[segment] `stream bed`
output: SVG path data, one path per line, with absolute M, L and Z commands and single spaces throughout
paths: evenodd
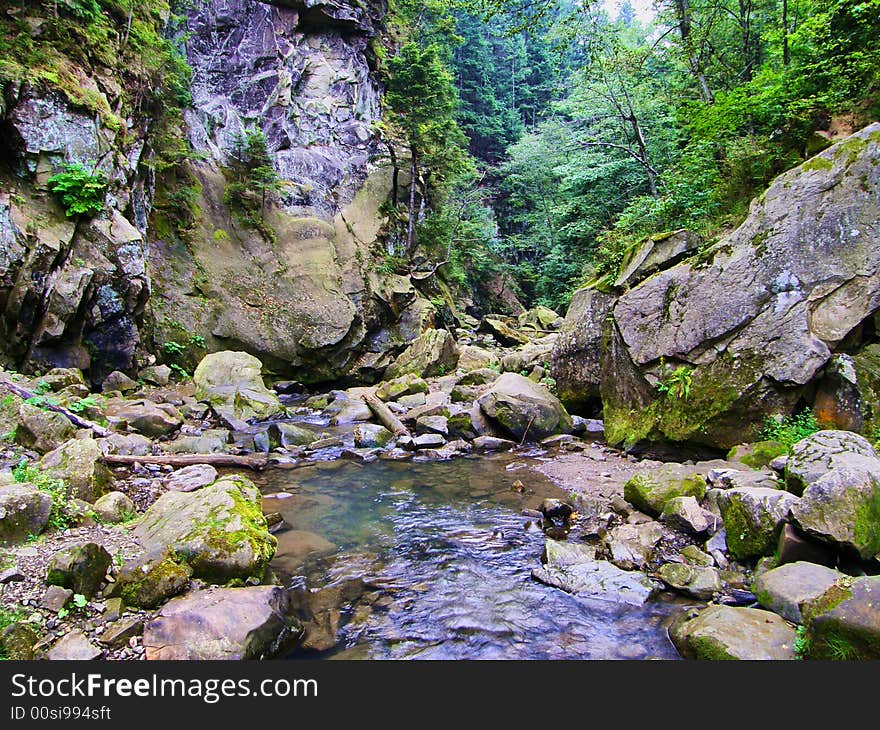
M 289 658 L 404 659 L 674 659 L 679 657 L 667 636 L 666 624 L 682 603 L 662 596 L 641 607 L 579 598 L 533 580 L 531 570 L 538 566 L 546 537 L 535 522 L 521 511 L 536 508 L 545 497 L 565 497 L 561 489 L 528 467 L 529 457 L 505 455 L 426 463 L 384 461 L 362 464 L 342 460 L 323 462 L 289 471 L 273 470 L 259 477 L 267 510 L 280 512 L 290 527 L 278 533 L 278 553 L 271 566 L 289 587 L 320 587 L 347 577 L 358 577 L 379 588 L 383 597 L 368 606 L 358 606 L 344 617 L 337 648 L 317 655 L 296 651 Z M 522 494 L 512 486 L 518 479 L 526 488 Z

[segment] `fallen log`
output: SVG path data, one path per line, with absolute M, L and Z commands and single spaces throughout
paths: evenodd
M 243 467 L 257 471 L 261 471 L 268 467 L 272 461 L 269 456 L 263 454 L 239 455 L 216 453 L 210 454 L 169 454 L 142 456 L 110 454 L 104 456 L 102 460 L 109 464 L 130 465 L 135 463 L 146 464 L 156 464 L 180 467 L 205 464 L 214 466 Z
M 361 396 L 370 409 L 383 425 L 396 436 L 401 435 L 411 436 L 409 429 L 401 422 L 381 400 L 374 395 L 367 393 Z
M 92 430 L 96 434 L 100 437 L 106 437 L 110 435 L 110 431 L 99 424 L 84 418 L 61 406 L 50 402 L 41 396 L 11 382 L 3 380 L 1 384 L 5 386 L 13 394 L 25 400 L 42 398 L 40 405 L 42 407 L 65 416 L 68 420 L 78 427 Z

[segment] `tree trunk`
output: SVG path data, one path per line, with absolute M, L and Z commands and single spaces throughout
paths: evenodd
M 103 461 L 109 464 L 131 465 L 136 463 L 145 464 L 158 464 L 179 467 L 202 464 L 225 467 L 243 467 L 258 471 L 265 469 L 270 463 L 270 457 L 264 454 L 238 455 L 212 453 L 214 454 L 171 454 L 140 456 L 109 454 L 103 457 Z
M 416 150 L 411 146 L 411 175 L 409 201 L 409 212 L 407 232 L 407 256 L 411 257 L 413 252 L 415 239 L 416 207 L 415 203 L 417 183 L 417 171 L 418 171 Z
M 782 32 L 783 54 L 783 65 L 787 67 L 790 63 L 789 31 L 788 24 L 788 0 L 782 0 Z
M 407 428 L 390 410 L 380 399 L 373 395 L 365 393 L 362 397 L 370 409 L 382 424 L 395 435 L 411 435 Z
M 679 24 L 679 29 L 683 47 L 687 56 L 689 65 L 692 72 L 698 81 L 704 102 L 708 104 L 714 103 L 714 97 L 709 86 L 698 55 L 693 47 L 691 10 L 689 0 L 675 0 L 675 9 Z

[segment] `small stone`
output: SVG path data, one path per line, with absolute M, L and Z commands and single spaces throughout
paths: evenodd
M 694 545 L 688 545 L 680 551 L 681 556 L 687 564 L 706 567 L 711 567 L 715 564 L 712 556 L 702 551 Z
M 66 606 L 72 598 L 74 593 L 72 590 L 58 586 L 52 585 L 47 588 L 40 600 L 40 607 L 47 609 L 56 613 Z
M 103 656 L 102 650 L 92 644 L 84 633 L 78 630 L 74 630 L 67 634 L 58 641 L 47 654 L 46 658 L 50 660 L 96 660 Z
M 0 572 L 0 584 L 5 584 L 24 581 L 26 576 L 17 568 L 10 568 Z
M 118 620 L 110 627 L 106 629 L 98 639 L 99 643 L 110 648 L 119 648 L 127 644 L 132 639 L 142 634 L 144 629 L 143 621 L 135 617 Z
M 122 599 L 118 597 L 111 597 L 104 600 L 105 609 L 103 613 L 103 619 L 107 622 L 113 622 L 118 620 L 124 608 L 124 604 Z

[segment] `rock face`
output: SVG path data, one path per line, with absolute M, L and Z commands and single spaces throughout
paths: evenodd
M 277 586 L 261 586 L 249 588 L 227 588 L 196 592 L 170 601 L 156 618 L 149 622 L 144 631 L 143 642 L 148 660 L 234 660 L 271 658 L 287 643 L 300 632 L 299 622 L 290 614 L 290 604 L 287 591 Z
M 561 402 L 544 387 L 527 378 L 515 373 L 505 373 L 495 381 L 490 389 L 477 400 L 479 406 L 483 413 L 501 426 L 510 435 L 518 441 L 528 438 L 536 441 L 558 433 L 570 433 L 574 424 Z
M 685 613 L 670 626 L 670 637 L 680 653 L 687 658 L 710 660 L 790 660 L 795 658 L 794 649 L 795 631 L 785 620 L 773 613 L 757 609 L 722 606 L 713 606 L 692 617 Z
M 171 550 L 183 557 L 193 570 L 195 577 L 223 582 L 235 578 L 262 577 L 276 549 L 276 539 L 268 532 L 267 524 L 260 507 L 260 494 L 254 484 L 242 476 L 229 476 L 193 492 L 169 492 L 161 496 L 143 516 L 133 534 L 147 550 Z
M 880 218 L 880 202 L 875 193 L 880 177 L 880 124 L 873 124 L 777 179 L 764 195 L 754 201 L 748 219 L 735 231 L 698 256 L 661 270 L 608 302 L 606 295 L 579 295 L 572 302 L 581 314 L 570 319 L 554 354 L 554 373 L 562 393 L 592 391 L 599 375 L 607 438 L 613 444 L 634 444 L 645 441 L 687 442 L 727 448 L 748 440 L 767 414 L 791 413 L 801 397 L 810 396 L 809 387 L 822 373 L 840 343 L 874 315 L 880 305 L 880 238 L 876 221 Z M 689 385 L 688 398 L 659 392 L 655 385 L 669 375 L 663 366 L 681 370 Z
M 196 368 L 193 378 L 196 388 L 196 398 L 211 405 L 220 415 L 229 419 L 243 421 L 253 418 L 266 418 L 281 412 L 282 408 L 277 396 L 265 386 L 261 375 L 262 363 L 256 358 L 244 352 L 224 351 L 207 355 Z

